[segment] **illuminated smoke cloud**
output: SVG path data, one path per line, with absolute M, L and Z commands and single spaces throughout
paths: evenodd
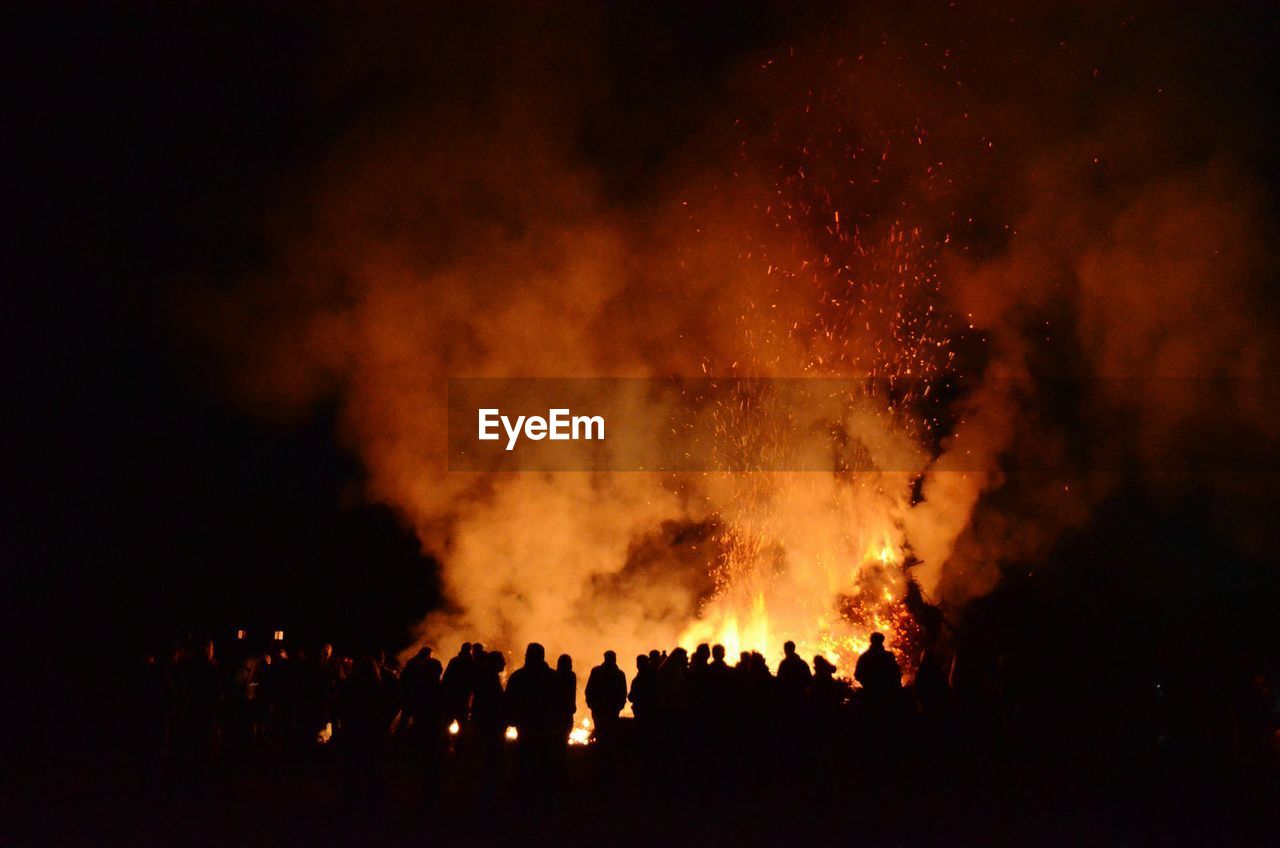
M 900 628 L 907 565 L 927 597 L 952 608 L 996 585 L 1002 571 L 1040 555 L 1112 488 L 1112 471 L 1136 466 L 1163 487 L 1187 433 L 1213 440 L 1226 418 L 1260 445 L 1276 436 L 1266 401 L 1238 379 L 1270 373 L 1274 341 L 1260 330 L 1261 283 L 1273 266 L 1253 225 L 1264 199 L 1232 152 L 1240 141 L 1230 124 L 1192 138 L 1183 132 L 1188 111 L 1211 107 L 1192 56 L 1164 56 L 1169 32 L 1195 33 L 1198 23 L 1163 9 L 1134 16 L 1077 8 L 965 11 L 946 3 L 912 15 L 885 3 L 808 26 L 724 71 L 719 102 L 673 105 L 679 137 L 655 164 L 642 156 L 643 188 L 613 179 L 629 151 L 593 151 L 585 139 L 634 133 L 637 146 L 663 137 L 664 127 L 629 126 L 611 82 L 604 12 L 521 12 L 472 45 L 377 32 L 377 51 L 355 21 L 331 96 L 381 84 L 397 92 L 342 134 L 296 206 L 275 225 L 272 270 L 205 304 L 240 396 L 267 415 L 303 414 L 319 398 L 337 401 L 341 434 L 368 467 L 368 497 L 395 506 L 440 563 L 448 608 L 422 623 L 422 638 L 447 644 L 471 637 L 515 651 L 532 638 L 584 658 L 706 638 L 774 651 L 786 636 L 846 661 L 872 627 Z M 897 388 L 813 411 L 807 426 L 834 428 L 868 465 L 854 474 L 833 463 L 830 474 L 445 474 L 445 379 L 463 376 L 685 376 L 875 377 Z M 724 410 L 717 425 L 767 448 L 775 420 Z M 1229 378 L 1213 406 L 1189 390 L 1185 377 Z M 1222 478 L 1198 478 L 1230 504 L 1249 490 Z M 448 79 L 447 93 L 391 81 Z M 499 23 L 477 10 L 472 34 Z M 1075 387 L 1066 410 L 1054 379 Z

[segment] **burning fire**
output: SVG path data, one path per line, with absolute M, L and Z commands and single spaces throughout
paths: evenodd
M 794 640 L 799 654 L 807 658 L 820 654 L 837 667 L 851 670 L 858 656 L 868 648 L 872 632 L 885 633 L 887 643 L 900 649 L 908 647 L 914 634 L 914 623 L 902 602 L 907 583 L 902 571 L 903 557 L 888 537 L 872 545 L 846 567 L 849 585 L 835 609 L 821 611 L 785 595 L 790 587 L 787 580 L 769 581 L 759 574 L 745 582 L 755 588 L 747 594 L 738 584 L 725 585 L 705 607 L 701 617 L 684 631 L 678 643 L 690 652 L 698 643 L 722 644 L 731 663 L 742 652 L 759 652 L 773 666 L 782 659 L 782 643 Z M 825 571 L 824 557 L 815 554 L 813 567 Z
M 580 746 L 581 745 L 589 745 L 592 741 L 592 735 L 593 725 L 589 717 L 584 717 L 574 724 L 574 726 L 570 732 L 568 741 L 570 745 Z

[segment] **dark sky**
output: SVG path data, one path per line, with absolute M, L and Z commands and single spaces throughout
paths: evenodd
M 18 109 L 7 109 L 5 133 L 15 171 L 22 306 L 6 313 L 18 417 L 16 436 L 7 441 L 19 468 L 5 555 L 19 579 L 16 610 L 49 610 L 28 623 L 60 634 L 87 622 L 94 630 L 164 633 L 243 620 L 250 626 L 302 624 L 361 612 L 341 609 L 339 598 L 377 596 L 402 623 L 433 598 L 429 580 L 405 581 L 408 572 L 427 577 L 413 541 L 384 509 L 341 506 L 344 492 L 359 476 L 358 466 L 335 446 L 323 416 L 302 428 L 276 429 L 255 422 L 224 403 L 172 321 L 183 280 L 232 278 L 261 259 L 255 223 L 276 182 L 322 150 L 332 123 L 309 110 L 308 77 L 323 58 L 324 28 L 301 17 L 240 4 L 183 11 L 101 12 L 34 10 L 6 29 L 6 73 L 17 78 Z
M 320 408 L 306 421 L 277 426 L 253 418 L 230 403 L 178 316 L 188 289 L 227 285 L 265 266 L 269 253 L 263 223 L 361 114 L 392 94 L 375 85 L 333 93 L 335 24 L 309 4 L 161 4 L 73 6 L 34 4 L 5 14 L 0 43 L 7 97 L 0 113 L 10 243 L 2 330 L 7 350 L 6 504 L 0 550 L 5 572 L 4 623 L 24 643 L 67 644 L 82 633 L 113 633 L 131 643 L 241 625 L 347 638 L 360 633 L 390 643 L 437 601 L 432 565 L 390 511 L 360 499 L 361 466 L 334 440 L 332 411 Z M 806 21 L 790 11 L 785 23 L 764 3 L 638 3 L 607 6 L 613 117 L 636 126 L 663 122 L 667 129 L 639 147 L 606 130 L 584 143 L 623 192 L 691 128 L 680 121 L 719 84 L 720 70 Z M 497 6 L 457 4 L 439 25 L 502 26 Z
M 378 88 L 322 97 L 324 81 L 335 76 L 334 24 L 311 4 L 234 4 L 29 5 L 7 14 L 0 46 L 9 90 L 2 116 L 12 257 L 4 316 L 10 421 L 5 446 L 10 472 L 3 537 L 6 623 L 23 643 L 70 644 L 80 633 L 113 634 L 131 642 L 243 625 L 344 638 L 357 632 L 392 643 L 437 600 L 432 563 L 419 557 L 416 542 L 390 511 L 360 499 L 361 467 L 332 437 L 332 412 L 321 408 L 307 421 L 278 426 L 256 420 L 231 404 L 178 317 L 187 288 L 230 284 L 266 262 L 263 221 L 348 127 L 389 93 Z M 675 94 L 693 98 L 713 80 L 719 64 L 751 47 L 768 29 L 760 4 L 704 4 L 693 14 L 672 3 L 613 6 L 607 16 L 620 69 L 641 68 L 642 74 L 616 81 L 623 112 L 667 115 Z M 502 25 L 500 8 L 455 5 L 440 25 Z M 662 150 L 605 150 L 621 160 L 614 171 L 623 183 Z

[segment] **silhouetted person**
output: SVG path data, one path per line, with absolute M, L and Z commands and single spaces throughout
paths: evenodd
M 253 703 L 258 685 L 255 678 L 258 659 L 254 656 L 246 656 L 238 665 L 232 676 L 226 689 L 227 694 L 225 716 L 223 724 L 223 739 L 233 747 L 246 747 L 252 742 L 254 722 Z
M 442 684 L 446 710 L 451 721 L 457 720 L 461 726 L 467 722 L 468 707 L 473 685 L 473 668 L 472 645 L 468 642 L 463 642 L 457 655 L 450 660 L 443 673 Z
M 859 658 L 855 667 L 855 678 L 862 686 L 869 696 L 878 700 L 888 699 L 895 696 L 901 687 L 901 672 L 895 655 L 884 647 L 885 636 L 878 632 L 871 635 L 869 648 Z
M 707 664 L 704 701 L 706 712 L 709 718 L 709 732 L 714 736 L 725 736 L 735 711 L 734 696 L 734 671 L 725 661 L 725 647 L 717 643 L 711 650 L 712 660 Z
M 863 686 L 862 706 L 866 714 L 868 735 L 867 740 L 873 747 L 887 751 L 897 744 L 895 738 L 900 719 L 899 710 L 901 695 L 901 672 L 894 654 L 884 648 L 884 636 L 880 633 L 872 633 L 870 646 L 859 658 L 855 667 L 855 679 Z
M 682 720 L 689 711 L 689 697 L 687 675 L 687 655 L 683 648 L 675 648 L 658 669 L 657 702 L 658 712 L 665 722 L 669 723 Z
M 442 670 L 440 662 L 434 658 L 430 647 L 423 647 L 406 664 L 401 677 L 401 686 L 404 714 L 403 721 L 411 728 L 417 725 L 448 725 L 444 720 L 445 713 L 441 680 Z
M 813 663 L 813 678 L 810 688 L 810 699 L 819 710 L 823 711 L 837 707 L 841 702 L 843 694 L 841 684 L 833 677 L 838 668 L 821 655 L 815 655 Z
M 524 665 L 512 674 L 505 689 L 510 721 L 518 730 L 517 746 L 523 778 L 527 781 L 536 781 L 545 776 L 552 764 L 557 747 L 561 744 L 560 732 L 563 711 L 560 687 L 556 674 L 545 661 L 545 650 L 540 643 L 530 643 L 526 649 Z
M 480 659 L 476 672 L 471 712 L 471 731 L 480 765 L 481 780 L 486 795 L 491 795 L 502 776 L 504 759 L 505 731 L 509 720 L 505 694 L 502 687 L 501 676 L 505 668 L 505 658 L 501 652 L 486 652 Z
M 711 653 L 709 645 L 705 643 L 699 643 L 690 657 L 688 669 L 686 673 L 691 711 L 700 719 L 704 717 L 704 699 L 707 668 L 711 657 Z
M 812 677 L 809 666 L 796 652 L 796 647 L 794 641 L 787 641 L 784 645 L 784 658 L 779 664 L 777 676 L 777 688 L 785 704 L 793 708 L 803 701 L 811 683 Z
M 723 645 L 718 643 L 711 648 L 712 659 L 709 665 L 709 670 L 716 672 L 723 670 L 727 671 L 729 668 L 725 659 L 726 655 L 726 650 Z
M 401 691 L 404 712 L 402 717 L 400 734 L 408 739 L 410 750 L 421 770 L 426 791 L 433 794 L 437 786 L 444 755 L 447 748 L 447 718 L 443 700 L 441 663 L 433 657 L 431 648 L 423 647 L 406 664 L 401 676 Z
M 314 745 L 320 732 L 328 722 L 332 721 L 332 708 L 339 676 L 331 645 L 324 644 L 313 658 L 300 654 L 297 660 L 289 665 L 289 694 L 290 744 L 295 750 L 306 751 Z
M 726 707 L 732 688 L 733 669 L 726 662 L 726 651 L 724 645 L 717 644 L 712 647 L 712 658 L 707 667 L 707 677 L 709 686 L 713 693 L 713 700 L 717 699 L 716 708 L 721 709 Z
M 745 726 L 749 721 L 754 708 L 752 702 L 754 685 L 753 684 L 752 657 L 750 651 L 740 651 L 738 661 L 732 670 L 732 703 L 738 724 Z
M 837 667 L 820 654 L 813 657 L 813 675 L 808 698 L 808 718 L 805 736 L 809 745 L 810 767 L 820 772 L 829 771 L 840 763 L 848 749 L 849 731 L 848 722 L 844 721 L 845 707 L 851 691 L 845 682 L 835 678 Z
M 381 787 L 382 758 L 388 727 L 388 699 L 378 662 L 374 656 L 365 654 L 356 661 L 336 700 L 336 710 L 340 723 L 340 730 L 335 739 L 343 758 L 344 785 L 348 802 L 359 803 L 370 801 Z
M 587 705 L 591 712 L 595 738 L 607 742 L 613 739 L 619 719 L 619 715 L 627 700 L 627 685 L 625 675 L 617 665 L 615 651 L 606 651 L 601 665 L 594 667 L 590 673 L 584 692 Z
M 199 772 L 208 760 L 215 735 L 222 693 L 220 677 L 215 657 L 214 643 L 210 640 L 198 649 L 189 649 L 182 652 L 174 670 L 173 748 L 175 769 L 180 777 Z
M 507 726 L 507 711 L 505 707 L 505 694 L 502 688 L 501 675 L 505 667 L 505 658 L 501 652 L 494 651 L 485 653 L 481 660 L 476 676 L 472 707 L 472 719 L 478 733 L 485 734 L 501 739 Z
M 342 670 L 340 660 L 335 656 L 333 646 L 326 642 L 321 647 L 317 657 L 316 684 L 319 690 L 320 704 L 318 724 L 321 727 L 332 722 L 334 718 L 333 709 L 339 686 L 342 679 Z
M 656 706 L 657 691 L 656 670 L 650 655 L 641 654 L 636 657 L 636 674 L 632 682 L 629 697 L 637 723 L 643 728 L 647 728 L 652 720 Z
M 393 656 L 388 656 L 384 650 L 378 650 L 376 657 L 382 680 L 385 702 L 386 720 L 389 726 L 394 722 L 402 707 L 402 697 L 399 660 Z
M 557 660 L 556 673 L 558 708 L 558 730 L 566 744 L 573 725 L 576 711 L 577 683 L 576 675 L 573 670 L 571 656 L 562 653 Z
M 282 744 L 287 751 L 296 754 L 306 751 L 314 740 L 315 702 L 314 667 L 301 647 L 289 655 L 281 648 L 279 668 L 279 701 L 278 705 L 279 723 Z

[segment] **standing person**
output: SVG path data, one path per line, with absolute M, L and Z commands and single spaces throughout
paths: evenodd
M 710 757 L 717 762 L 721 761 L 724 747 L 735 734 L 739 705 L 735 704 L 734 670 L 725 661 L 726 649 L 722 644 L 715 644 L 711 650 L 712 659 L 707 667 L 704 697 L 705 704 L 704 708 L 707 718 L 704 729 L 708 744 L 714 749 Z
M 472 693 L 474 666 L 471 643 L 463 642 L 457 655 L 450 660 L 444 671 L 442 681 L 445 704 L 449 719 L 458 722 L 460 726 L 465 725 L 468 717 L 469 701 Z
M 690 706 L 687 675 L 687 652 L 682 648 L 675 648 L 658 669 L 657 680 L 657 705 L 659 714 L 665 725 L 673 726 L 682 723 L 687 715 Z
M 558 727 L 563 741 L 567 744 L 569 736 L 573 728 L 574 716 L 576 712 L 576 695 L 577 687 L 576 674 L 573 670 L 571 657 L 565 653 L 558 657 L 556 672 L 559 723 Z
M 494 651 L 485 653 L 476 674 L 471 713 L 471 728 L 480 765 L 482 794 L 491 800 L 502 776 L 505 751 L 504 735 L 509 719 L 506 699 L 501 680 L 506 665 L 504 654 Z
M 900 729 L 900 713 L 902 689 L 900 668 L 894 654 L 884 647 L 885 636 L 878 632 L 872 634 L 870 647 L 859 657 L 855 666 L 855 678 L 862 687 L 868 729 L 872 731 L 869 740 L 886 751 L 894 747 L 894 738 Z
M 373 655 L 365 654 L 356 661 L 338 696 L 335 705 L 341 728 L 336 740 L 342 753 L 344 777 L 344 789 L 348 802 L 360 804 L 375 800 L 382 786 L 383 756 L 388 726 L 388 698 L 379 663 Z
M 894 698 L 901 689 L 901 672 L 895 655 L 884 647 L 885 637 L 882 633 L 876 632 L 871 635 L 869 648 L 858 659 L 855 668 L 855 678 L 862 686 L 870 699 L 883 702 Z
M 382 681 L 384 694 L 384 706 L 388 728 L 398 728 L 397 718 L 402 721 L 401 713 L 403 704 L 400 677 L 400 664 L 396 657 L 388 655 L 385 651 L 380 649 L 376 656 Z
M 200 777 L 212 754 L 212 747 L 216 736 L 218 716 L 222 698 L 222 683 L 215 656 L 215 645 L 209 640 L 199 648 L 184 650 L 174 668 L 174 688 L 175 702 L 173 724 L 173 752 L 178 778 Z
M 723 724 L 732 705 L 733 681 L 733 669 L 726 663 L 726 649 L 722 644 L 715 644 L 712 649 L 712 659 L 707 668 L 706 677 L 706 691 L 707 709 L 713 720 L 713 724 L 719 726 Z
M 627 687 L 625 675 L 617 665 L 615 652 L 610 650 L 604 653 L 602 664 L 593 668 L 589 675 L 585 690 L 585 699 L 592 716 L 594 737 L 605 742 L 612 741 L 619 719 L 619 715 L 627 700 Z
M 842 685 L 833 677 L 838 668 L 821 655 L 814 655 L 814 675 L 810 693 L 815 715 L 820 716 L 826 716 L 835 712 L 840 705 L 844 691 Z
M 698 720 L 700 726 L 705 716 L 705 692 L 706 674 L 711 657 L 711 649 L 707 643 L 699 643 L 690 658 L 689 666 L 686 674 L 687 678 L 691 711 Z
M 254 702 L 258 685 L 255 679 L 257 664 L 257 657 L 250 655 L 241 661 L 232 676 L 227 690 L 228 694 L 224 722 L 224 737 L 228 743 L 237 748 L 246 748 L 253 740 L 253 716 Z
M 787 641 L 784 645 L 784 658 L 779 664 L 777 676 L 777 687 L 783 703 L 787 709 L 794 711 L 802 704 L 812 682 L 812 677 L 809 666 L 796 652 L 796 644 L 792 641 Z
M 643 731 L 647 729 L 652 719 L 656 696 L 656 672 L 649 655 L 641 654 L 636 657 L 636 674 L 632 682 L 629 697 L 637 724 Z
M 430 647 L 423 647 L 405 664 L 400 683 L 404 714 L 402 724 L 411 729 L 417 726 L 438 723 L 444 713 L 441 682 L 442 668 L 440 662 L 434 658 Z
M 442 673 L 441 663 L 433 657 L 431 648 L 425 646 L 407 663 L 401 676 L 401 687 L 404 714 L 401 723 L 401 728 L 407 736 L 411 752 L 421 768 L 424 791 L 429 795 L 434 795 L 438 785 L 447 743 L 447 720 L 443 703 L 441 679 Z
M 335 655 L 333 645 L 325 642 L 319 650 L 315 675 L 318 692 L 320 699 L 319 729 L 323 730 L 327 725 L 332 730 L 334 702 L 342 676 L 341 663 Z
M 510 722 L 517 728 L 517 751 L 519 756 L 521 776 L 528 788 L 545 788 L 545 777 L 549 771 L 558 743 L 558 730 L 561 723 L 561 701 L 556 674 L 545 661 L 545 649 L 540 643 L 530 643 L 526 649 L 524 665 L 512 674 L 505 689 Z

